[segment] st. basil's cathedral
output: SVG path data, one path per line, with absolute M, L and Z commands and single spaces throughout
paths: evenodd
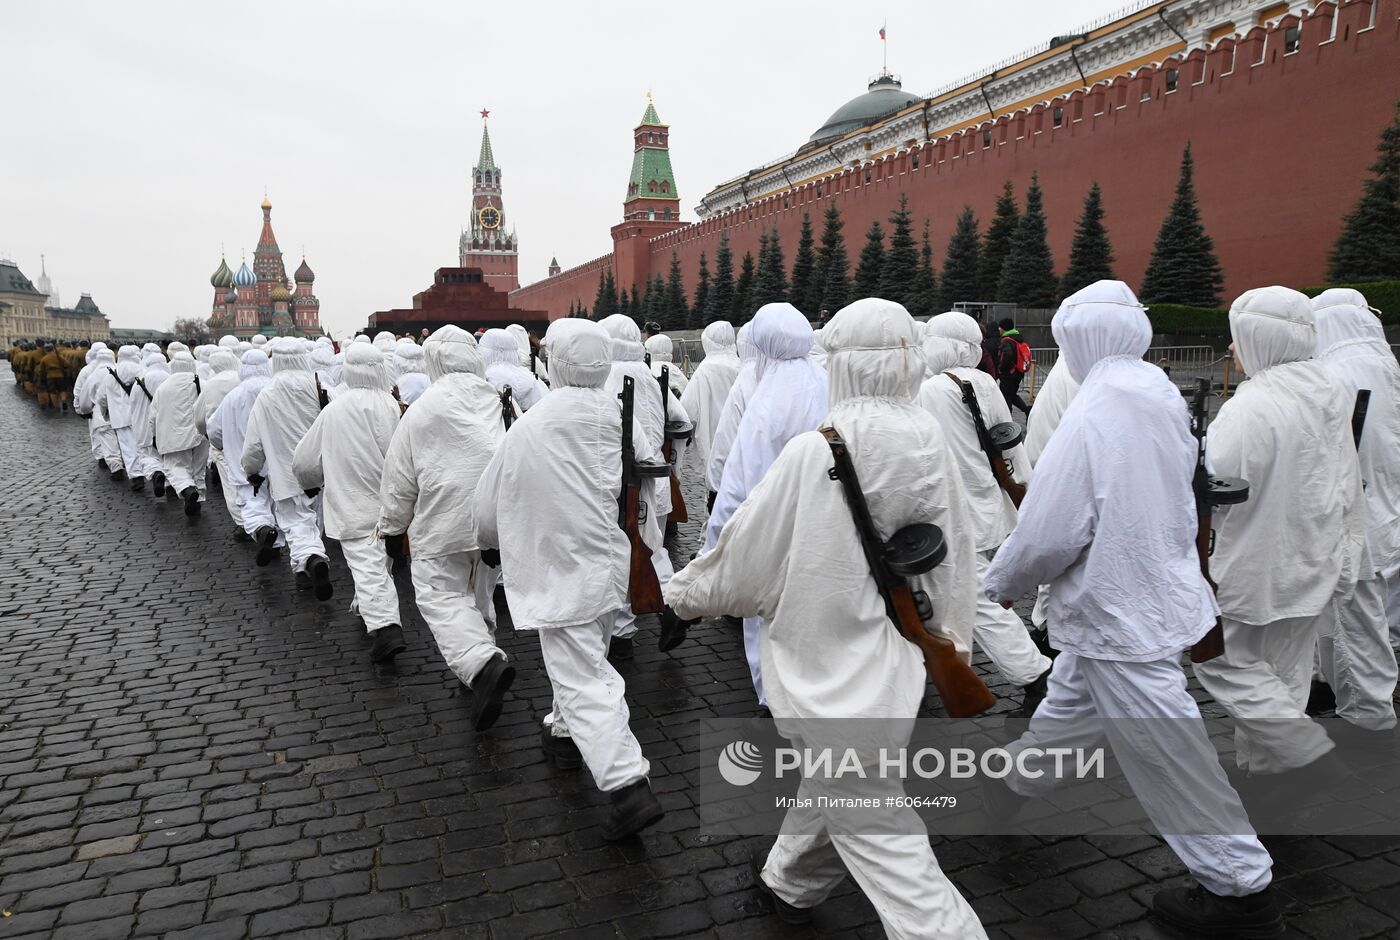
M 304 258 L 294 274 L 294 283 L 288 280 L 282 255 L 271 226 L 271 202 L 265 197 L 262 203 L 263 223 L 251 270 L 245 259 L 234 273 L 223 259 L 209 280 L 215 292 L 210 319 L 211 330 L 216 336 L 231 333 L 243 340 L 259 333 L 267 336 L 296 335 L 315 337 L 322 335 L 319 313 L 319 302 L 313 291 L 314 274 Z

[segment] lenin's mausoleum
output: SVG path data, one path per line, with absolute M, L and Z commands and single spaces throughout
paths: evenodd
M 866 92 L 843 105 L 792 154 L 718 185 L 700 200 L 697 223 L 679 221 L 680 198 L 669 160 L 670 131 L 650 105 L 634 134 L 634 162 L 611 252 L 510 292 L 511 307 L 560 317 L 593 303 L 601 273 L 611 270 L 619 288 L 643 287 L 679 257 L 687 292 L 693 290 L 702 251 L 713 264 L 721 234 L 726 232 L 736 257 L 758 252 L 760 236 L 776 228 L 791 256 L 805 212 L 817 224 L 830 203 L 838 206 L 853 247 L 873 219 L 886 220 L 905 192 L 917 227 L 930 220 L 934 248 L 941 253 L 965 204 L 986 224 L 1006 180 L 1022 195 L 1036 172 L 1043 188 L 1057 270 L 1063 270 L 1085 195 L 1096 180 L 1102 189 L 1119 277 L 1138 287 L 1176 185 L 1183 148 L 1190 141 L 1203 220 L 1224 270 L 1226 299 L 1262 283 L 1302 287 L 1323 283 L 1329 251 L 1375 160 L 1377 135 L 1392 119 L 1400 91 L 1400 0 L 1352 0 L 1342 3 L 1252 0 L 1168 0 L 1145 3 L 923 97 L 904 90 L 895 75 L 879 75 Z

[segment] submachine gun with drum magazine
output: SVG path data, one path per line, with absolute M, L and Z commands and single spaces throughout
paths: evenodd
M 846 444 L 834 428 L 821 428 L 832 452 L 835 464 L 827 475 L 841 483 L 865 557 L 885 605 L 887 615 L 903 637 L 921 649 L 927 674 L 936 687 L 951 719 L 970 718 L 996 705 L 996 698 L 958 652 L 952 640 L 929 631 L 925 625 L 934 615 L 926 593 L 912 589 L 908 579 L 929 572 L 946 558 L 947 548 L 943 533 L 936 525 L 925 523 L 906 525 L 885 542 L 879 538 Z
M 1198 379 L 1198 385 L 1192 400 L 1191 417 L 1192 434 L 1197 439 L 1198 451 L 1192 485 L 1197 510 L 1198 524 L 1196 547 L 1201 573 L 1214 593 L 1218 589 L 1210 574 L 1209 559 L 1214 547 L 1214 534 L 1211 523 L 1212 512 L 1215 507 L 1245 503 L 1249 496 L 1249 484 L 1242 479 L 1212 477 L 1206 467 L 1206 429 L 1208 413 L 1207 400 L 1213 386 L 1209 379 Z M 1193 663 L 1203 663 L 1222 655 L 1225 649 L 1222 619 L 1218 615 L 1215 624 L 1190 650 L 1190 658 Z
M 1024 434 L 1021 428 L 1013 422 L 1003 422 L 988 428 L 983 417 L 973 384 L 962 380 L 949 371 L 946 375 L 959 387 L 964 402 L 970 411 L 979 444 L 985 455 L 998 486 L 1008 495 L 1015 507 L 1019 508 L 1025 496 L 1025 487 L 1014 480 L 1009 460 L 1003 454 L 1022 442 Z

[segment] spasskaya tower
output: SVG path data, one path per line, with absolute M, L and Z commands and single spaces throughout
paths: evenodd
M 478 160 L 473 169 L 471 220 L 462 232 L 459 241 L 460 266 L 482 269 L 485 282 L 498 290 L 509 291 L 519 287 L 517 242 L 514 230 L 507 228 L 502 197 L 501 171 L 495 162 L 486 121 L 490 112 L 484 109 L 480 112 L 483 120 L 483 130 Z

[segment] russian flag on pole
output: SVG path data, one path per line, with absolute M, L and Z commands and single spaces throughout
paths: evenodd
M 883 23 L 879 31 L 879 36 L 882 41 L 886 40 L 886 29 Z

